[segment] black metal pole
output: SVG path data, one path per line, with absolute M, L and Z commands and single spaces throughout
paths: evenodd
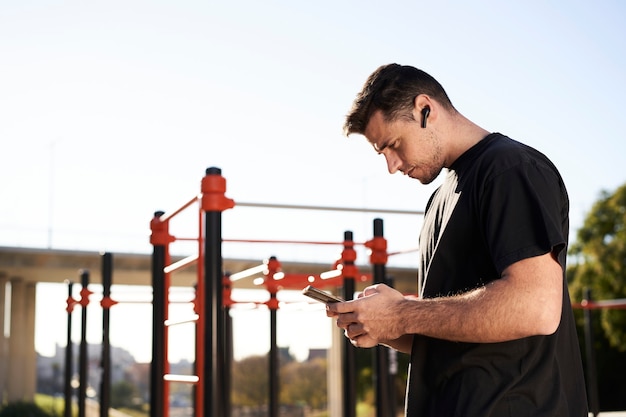
M 72 296 L 73 283 L 68 281 L 67 317 L 67 338 L 65 354 L 65 362 L 64 401 L 65 399 L 64 408 L 64 417 L 72 417 L 72 389 L 73 367 L 73 354 L 72 331 L 72 312 L 74 304 Z
M 205 320 L 206 329 L 205 333 L 204 392 L 205 403 L 204 412 L 204 417 L 223 417 L 222 395 L 224 375 L 223 371 L 224 367 L 223 361 L 224 355 L 223 330 L 223 290 L 222 285 L 223 269 L 222 250 L 221 252 L 222 234 L 221 211 L 217 209 L 205 211 L 205 249 L 204 253 L 205 303 Z M 222 176 L 219 168 L 211 167 L 206 170 L 206 176 L 217 175 Z
M 595 340 L 593 330 L 592 315 L 592 311 L 589 307 L 584 310 L 584 322 L 585 342 L 587 362 L 587 377 L 589 409 L 594 417 L 599 414 L 599 403 L 597 381 L 597 373 L 596 362 L 594 352 L 594 348 Z M 586 301 L 591 303 L 592 299 L 591 290 L 587 287 L 584 292 Z
M 343 347 L 342 351 L 343 361 L 343 405 L 343 417 L 356 417 L 356 349 L 352 344 L 349 339 L 343 337 Z M 353 300 L 355 291 L 355 278 L 352 273 L 351 275 L 343 277 L 343 298 L 346 300 Z M 344 231 L 344 251 L 354 251 L 353 235 L 352 231 Z M 350 271 L 354 265 L 354 261 L 344 259 L 344 270 Z
M 270 295 L 270 341 L 269 364 L 269 417 L 278 417 L 279 409 L 279 359 L 277 341 L 277 307 L 276 292 L 271 290 Z
M 79 381 L 78 404 L 78 417 L 85 417 L 86 413 L 86 394 L 88 382 L 88 347 L 86 338 L 87 328 L 87 313 L 88 297 L 87 288 L 89 284 L 89 271 L 85 270 L 81 270 L 80 273 L 82 289 L 81 290 L 81 319 L 81 337 L 79 353 Z
M 105 304 L 110 299 L 112 280 L 112 254 L 107 252 L 102 255 L 102 275 L 103 297 L 104 304 L 102 306 L 103 315 L 102 324 L 102 346 L 101 365 L 102 369 L 101 380 L 101 384 L 99 396 L 100 400 L 100 417 L 109 417 L 110 402 L 111 382 L 110 339 L 109 335 L 110 325 L 110 304 Z
M 164 269 L 166 265 L 166 246 L 161 242 L 153 245 L 152 265 L 151 276 L 152 274 L 153 306 L 152 341 L 152 360 L 150 370 L 150 417 L 164 417 L 164 412 L 163 402 L 164 390 L 165 332 L 164 321 L 165 323 L 165 274 Z M 165 213 L 161 211 L 155 212 L 153 222 L 157 220 Z
M 391 417 L 390 412 L 389 386 L 389 363 L 388 348 L 380 345 L 375 347 L 374 357 L 375 365 L 376 409 L 376 417 Z M 372 265 L 373 271 L 373 283 L 386 283 L 386 263 L 377 261 Z M 375 218 L 373 223 L 374 235 L 374 239 L 383 237 L 383 220 L 379 218 Z
M 395 386 L 394 382 L 398 372 L 398 366 L 397 351 L 390 348 L 386 348 L 388 360 L 387 366 L 388 372 L 387 380 L 388 382 L 387 396 L 389 403 L 389 416 L 396 416 L 396 405 Z M 385 281 L 388 286 L 393 287 L 394 285 L 394 280 L 391 276 L 387 276 Z

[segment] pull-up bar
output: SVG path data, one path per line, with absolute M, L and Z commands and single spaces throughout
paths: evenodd
M 228 334 L 230 330 L 224 303 L 224 287 L 230 285 L 223 282 L 222 243 L 227 242 L 270 243 L 343 244 L 341 273 L 336 277 L 325 277 L 328 281 L 343 279 L 346 300 L 353 297 L 355 281 L 359 275 L 355 263 L 356 254 L 351 232 L 346 232 L 343 242 L 319 242 L 287 240 L 228 240 L 222 238 L 222 212 L 236 206 L 243 207 L 393 214 L 408 215 L 424 215 L 421 211 L 303 205 L 254 203 L 246 202 L 238 203 L 225 196 L 226 182 L 219 168 L 209 167 L 201 182 L 201 192 L 171 213 L 156 211 L 150 223 L 151 229 L 150 242 L 153 246 L 152 270 L 153 282 L 153 359 L 151 369 L 151 417 L 168 417 L 169 385 L 163 382 L 170 382 L 162 376 L 169 374 L 167 360 L 167 327 L 163 325 L 167 319 L 168 294 L 170 274 L 196 262 L 198 275 L 197 289 L 196 356 L 197 379 L 193 381 L 196 385 L 195 416 L 216 417 L 229 414 L 230 408 L 229 396 L 230 380 L 226 365 L 232 361 Z M 375 282 L 383 282 L 385 275 L 385 266 L 388 257 L 387 244 L 382 232 L 382 219 L 374 219 L 374 238 L 361 244 L 370 250 L 370 261 L 374 268 Z M 199 203 L 198 220 L 198 238 L 177 238 L 169 233 L 169 224 L 171 219 L 195 203 Z M 266 282 L 271 296 L 268 307 L 276 303 L 276 290 L 291 281 L 300 283 L 307 282 L 312 276 L 300 274 L 289 274 L 280 280 L 273 274 L 280 271 L 275 264 L 267 264 Z M 278 392 L 276 383 L 278 363 L 277 348 L 270 352 L 270 383 L 269 416 L 278 417 Z M 193 255 L 171 264 L 169 244 L 177 240 L 198 241 L 198 255 Z M 345 402 L 344 417 L 353 417 L 356 405 L 354 395 L 349 395 Z M 275 349 L 275 326 L 271 325 L 271 342 Z M 348 377 L 344 382 L 346 392 L 353 391 Z M 275 322 L 276 308 L 270 308 L 271 322 Z M 241 278 L 252 271 L 248 270 L 235 278 Z M 353 375 L 351 366 L 346 374 Z M 380 400 L 379 408 L 386 408 Z M 378 397 L 383 390 L 377 389 Z M 379 366 L 381 373 L 385 367 Z
M 413 215 L 424 215 L 423 211 L 402 210 L 392 209 L 362 208 L 349 207 L 327 206 L 303 205 L 279 204 L 254 203 L 252 202 L 236 202 L 236 205 L 240 207 L 268 208 L 291 209 L 314 210 L 326 211 L 349 212 L 376 213 L 394 214 Z

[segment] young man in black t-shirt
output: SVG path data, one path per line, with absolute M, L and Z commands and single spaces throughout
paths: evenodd
M 448 171 L 444 182 L 435 192 L 428 203 L 420 239 L 420 263 L 418 275 L 418 297 L 408 297 L 382 284 L 369 287 L 354 301 L 327 305 L 327 310 L 355 346 L 368 348 L 382 343 L 411 355 L 406 404 L 406 415 L 439 417 L 456 416 L 587 416 L 587 406 L 579 347 L 565 278 L 569 206 L 566 188 L 556 168 L 542 153 L 502 135 L 489 132 L 462 116 L 453 106 L 441 85 L 429 75 L 415 68 L 392 64 L 378 68 L 368 79 L 346 120 L 346 133 L 363 134 L 377 152 L 385 156 L 390 174 L 399 171 L 426 184 L 432 182 L 445 167 Z

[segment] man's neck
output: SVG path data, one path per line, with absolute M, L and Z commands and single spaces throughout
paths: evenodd
M 460 114 L 457 113 L 449 125 L 451 128 L 447 134 L 448 157 L 446 163 L 446 167 L 448 167 L 460 156 L 487 136 L 490 132 L 472 122 Z

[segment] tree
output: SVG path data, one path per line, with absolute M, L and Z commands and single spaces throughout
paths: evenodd
M 112 408 L 118 408 L 127 407 L 132 408 L 135 404 L 135 400 L 138 396 L 138 392 L 136 387 L 133 383 L 123 380 L 125 381 L 120 381 L 112 385 L 111 390 L 111 404 L 110 404 Z
M 293 361 L 283 366 L 280 373 L 281 385 L 281 403 L 286 404 L 306 404 L 310 406 L 314 409 L 322 409 L 326 407 L 327 403 L 327 382 L 326 378 L 327 370 L 327 361 L 321 357 L 310 361 L 300 363 Z
M 251 356 L 234 363 L 232 372 L 233 400 L 233 404 L 247 406 L 260 406 L 268 403 L 269 384 L 268 371 L 268 358 L 265 356 Z
M 570 294 L 574 301 L 579 302 L 584 298 L 585 289 L 590 289 L 594 300 L 610 300 L 626 298 L 626 184 L 616 190 L 613 194 L 603 191 L 599 199 L 593 206 L 577 236 L 577 240 L 570 248 L 570 265 L 567 272 Z M 592 326 L 594 338 L 593 355 L 597 364 L 597 384 L 601 411 L 626 409 L 626 399 L 623 394 L 626 390 L 626 381 L 623 376 L 626 372 L 626 310 L 616 309 L 592 310 Z M 576 315 L 581 348 L 584 352 L 583 312 L 577 308 Z M 594 383 L 586 372 L 587 383 Z M 583 354 L 583 360 L 587 366 L 587 356 Z
M 576 243 L 570 248 L 570 253 L 574 258 L 575 263 L 568 269 L 571 296 L 576 300 L 583 300 L 585 287 L 591 289 L 594 300 L 609 300 L 626 298 L 626 184 L 616 190 L 613 194 L 603 191 L 600 198 L 593 206 L 591 212 L 587 215 L 582 228 L 578 231 Z M 601 324 L 605 337 L 609 340 L 611 345 L 622 352 L 626 351 L 626 310 L 604 309 L 600 312 Z

